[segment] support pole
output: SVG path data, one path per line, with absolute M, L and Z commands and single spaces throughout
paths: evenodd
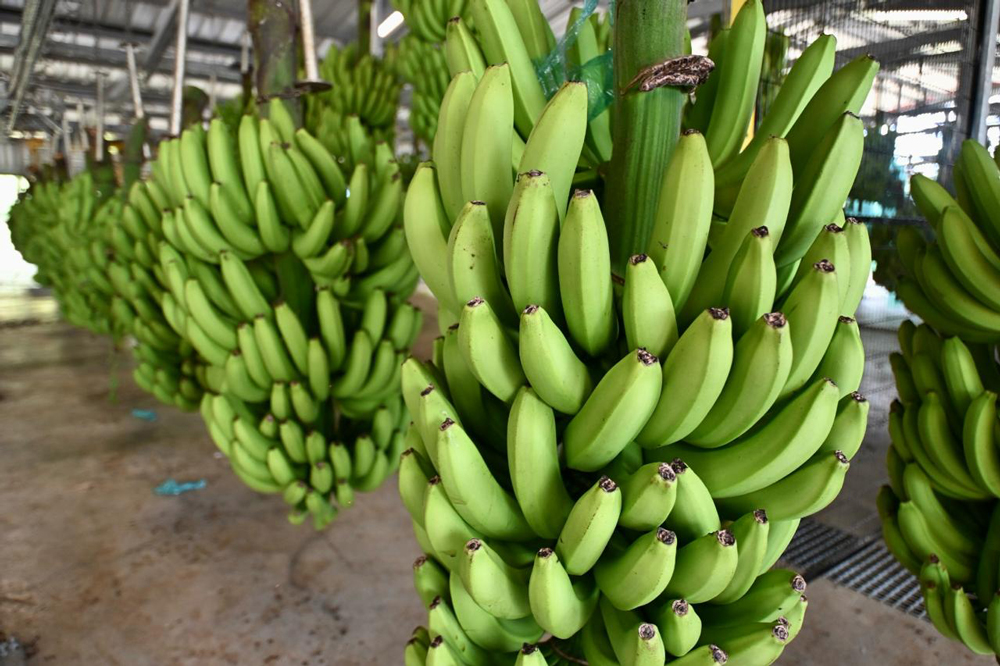
M 187 43 L 187 37 L 189 10 L 189 0 L 179 0 L 177 19 L 177 29 L 174 70 L 174 82 L 172 94 L 170 125 L 170 134 L 176 136 L 180 134 L 181 130 L 183 95 L 183 85 L 185 73 L 185 63 Z
M 96 129 L 94 158 L 95 162 L 101 162 L 104 158 L 104 78 L 106 74 L 102 71 L 98 71 L 96 75 L 96 105 L 95 109 L 96 117 Z
M 131 42 L 126 42 L 122 45 L 125 47 L 131 93 L 134 110 L 134 117 L 141 120 L 145 116 L 143 107 L 139 82 L 135 53 L 135 44 Z
M 998 19 L 1000 19 L 1000 0 L 981 0 L 979 10 L 976 35 L 977 44 L 971 93 L 969 137 L 983 144 L 986 142 L 986 120 L 989 113 L 989 98 L 992 93 L 992 77 L 995 59 L 998 30 Z

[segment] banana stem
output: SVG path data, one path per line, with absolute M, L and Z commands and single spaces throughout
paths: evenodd
M 302 126 L 301 106 L 295 91 L 298 58 L 297 53 L 296 24 L 291 3 L 283 0 L 248 0 L 248 27 L 253 43 L 254 71 L 256 78 L 259 111 L 263 117 L 267 111 L 267 101 L 273 97 L 282 97 L 297 126 Z
M 359 0 L 358 5 L 358 23 L 357 28 L 358 50 L 357 56 L 359 59 L 366 55 L 371 53 L 371 35 L 372 13 L 372 0 Z
M 644 252 L 652 229 L 658 202 L 662 176 L 679 136 L 681 112 L 686 94 L 678 87 L 654 87 L 649 90 L 635 84 L 645 71 L 683 55 L 687 0 L 619 0 L 615 6 L 613 48 L 615 95 L 616 104 L 612 113 L 612 133 L 614 146 L 608 180 L 607 203 L 605 210 L 610 239 L 612 270 L 623 276 L 625 263 L 632 254 Z

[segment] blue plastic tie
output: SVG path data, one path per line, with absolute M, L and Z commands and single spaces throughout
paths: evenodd
M 154 422 L 157 420 L 157 416 L 156 412 L 152 410 L 138 409 L 135 408 L 131 410 L 132 417 L 139 419 L 149 422 Z
M 207 483 L 205 479 L 192 482 L 177 483 L 173 478 L 167 480 L 153 490 L 155 494 L 163 496 L 176 496 L 188 492 L 202 489 L 206 487 Z

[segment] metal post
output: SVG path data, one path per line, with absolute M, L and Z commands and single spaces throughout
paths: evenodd
M 96 111 L 96 127 L 95 150 L 94 158 L 96 163 L 102 161 L 104 157 L 104 82 L 105 72 L 100 71 L 96 73 L 97 81 L 97 95 L 95 113 Z
M 184 77 L 189 9 L 189 0 L 179 0 L 177 20 L 177 31 L 175 53 L 174 76 L 174 84 L 172 97 L 170 123 L 170 133 L 175 136 L 179 135 L 181 131 Z
M 127 63 L 135 118 L 141 120 L 144 116 L 144 110 L 143 108 L 135 55 L 135 43 L 127 42 L 123 44 L 126 50 Z
M 320 91 L 330 89 L 330 84 L 319 77 L 314 30 L 314 22 L 312 8 L 312 0 L 299 0 L 299 13 L 305 74 L 305 80 L 300 81 L 296 84 L 298 88 L 310 91 Z
M 249 31 L 245 31 L 243 34 L 241 46 L 241 50 L 240 71 L 242 75 L 246 75 L 249 70 L 249 57 L 251 41 L 251 36 Z
M 214 112 L 216 106 L 217 90 L 217 75 L 213 72 L 210 77 L 209 88 L 209 100 L 207 113 L 210 117 Z
M 78 102 L 77 105 L 78 124 L 80 129 L 80 147 L 82 152 L 85 152 L 89 150 L 89 138 L 86 129 L 85 110 L 82 102 Z
M 998 30 L 998 19 L 1000 19 L 1000 0 L 982 0 L 980 4 L 980 12 L 976 35 L 977 41 L 976 58 L 971 99 L 969 137 L 985 145 L 986 139 L 986 121 L 989 114 L 989 98 L 992 93 L 992 77 L 996 54 L 996 46 Z
M 61 129 L 63 148 L 63 152 L 67 165 L 68 170 L 69 159 L 71 148 L 71 136 L 69 123 L 66 111 L 64 107 L 61 119 Z
M 382 21 L 380 0 L 372 0 L 371 10 L 370 31 L 370 45 L 371 54 L 377 57 L 382 55 L 384 50 L 383 45 L 383 41 L 378 34 L 378 27 Z

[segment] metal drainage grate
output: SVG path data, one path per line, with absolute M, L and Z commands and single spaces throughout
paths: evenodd
M 903 612 L 919 618 L 926 618 L 922 596 L 917 579 L 900 565 L 882 543 L 880 538 L 863 539 L 809 519 L 803 521 L 782 558 L 784 562 L 801 571 L 807 580 L 821 576 Z
M 922 595 L 917 578 L 899 564 L 880 541 L 876 540 L 870 542 L 852 556 L 827 571 L 826 575 L 831 581 L 854 590 L 894 608 L 919 618 L 926 617 Z
M 832 567 L 848 558 L 865 543 L 859 538 L 817 521 L 804 518 L 781 559 L 799 571 L 808 579 L 821 576 Z

